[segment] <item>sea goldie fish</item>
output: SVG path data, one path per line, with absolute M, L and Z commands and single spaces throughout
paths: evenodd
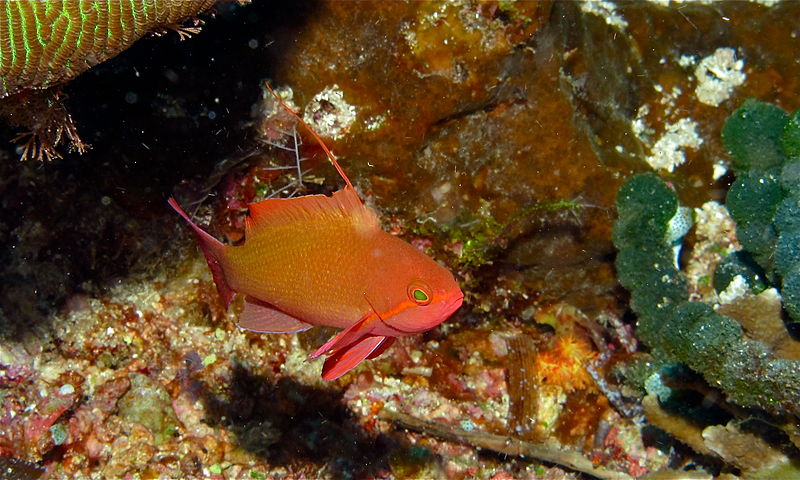
M 249 205 L 249 216 L 245 222 L 245 243 L 239 246 L 224 245 L 195 224 L 172 197 L 168 202 L 191 226 L 209 265 L 219 293 L 227 308 L 236 292 L 245 296 L 244 308 L 238 320 L 239 327 L 256 332 L 277 333 L 301 332 L 316 325 L 337 327 L 343 329 L 314 352 L 310 358 L 327 355 L 322 372 L 322 379 L 333 380 L 352 369 L 363 360 L 377 357 L 393 344 L 397 337 L 419 333 L 432 329 L 452 315 L 462 305 L 463 295 L 451 272 L 406 242 L 382 230 L 375 213 L 363 204 L 345 173 L 318 135 L 267 86 L 277 101 L 302 124 L 319 143 L 345 182 L 345 187 L 329 196 L 311 195 L 285 199 L 269 199 Z

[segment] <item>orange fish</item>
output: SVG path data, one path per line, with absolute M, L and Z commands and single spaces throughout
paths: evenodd
M 240 246 L 226 246 L 194 224 L 172 197 L 168 203 L 192 226 L 211 270 L 220 296 L 228 307 L 235 292 L 245 295 L 245 307 L 238 321 L 239 327 L 257 332 L 290 333 L 303 331 L 315 325 L 333 326 L 343 329 L 313 353 L 311 359 L 327 353 L 322 373 L 324 380 L 336 379 L 366 359 L 375 358 L 386 350 L 398 337 L 428 331 L 445 320 L 461 306 L 464 295 L 450 272 L 411 245 L 381 229 L 375 213 L 364 205 L 336 160 L 317 134 L 268 87 L 277 101 L 305 127 L 319 143 L 347 185 L 330 196 L 311 195 L 287 199 L 269 199 L 249 205 L 250 214 L 245 223 L 245 243 Z

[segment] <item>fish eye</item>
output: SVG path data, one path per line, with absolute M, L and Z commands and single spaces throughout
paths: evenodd
M 415 282 L 408 286 L 408 295 L 411 300 L 415 303 L 422 306 L 429 304 L 431 301 L 431 296 L 428 292 L 430 291 L 428 287 L 420 282 Z

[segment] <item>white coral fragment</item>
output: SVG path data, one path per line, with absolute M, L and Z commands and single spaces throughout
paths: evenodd
M 356 108 L 345 101 L 343 92 L 338 85 L 333 84 L 314 96 L 304 110 L 303 120 L 313 128 L 320 136 L 336 140 L 344 136 L 349 130 L 357 116 Z
M 608 25 L 616 28 L 621 31 L 626 29 L 628 23 L 620 13 L 616 11 L 616 6 L 613 2 L 605 0 L 584 0 L 580 2 L 580 7 L 582 12 L 596 15 L 604 19 L 604 20 Z
M 674 168 L 684 163 L 686 159 L 683 149 L 688 148 L 697 149 L 703 142 L 697 132 L 697 123 L 689 118 L 683 118 L 678 121 L 667 125 L 665 133 L 659 139 L 651 149 L 651 154 L 646 159 L 647 163 L 654 169 L 664 169 L 672 172 Z
M 697 81 L 695 93 L 700 102 L 716 107 L 731 96 L 734 88 L 742 84 L 747 76 L 743 73 L 744 61 L 736 58 L 734 49 L 725 47 L 718 49 L 711 55 L 702 59 L 694 70 Z

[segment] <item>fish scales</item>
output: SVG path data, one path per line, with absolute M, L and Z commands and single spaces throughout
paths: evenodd
M 242 246 L 231 249 L 227 267 L 231 272 L 229 283 L 234 290 L 247 294 L 274 305 L 298 318 L 312 318 L 321 322 L 327 320 L 330 325 L 340 327 L 348 326 L 360 318 L 369 306 L 363 298 L 364 286 L 353 282 L 370 277 L 369 266 L 361 260 L 376 246 L 372 243 L 381 230 L 366 231 L 353 225 L 352 217 L 331 216 L 309 217 L 290 223 L 266 227 L 251 232 Z

